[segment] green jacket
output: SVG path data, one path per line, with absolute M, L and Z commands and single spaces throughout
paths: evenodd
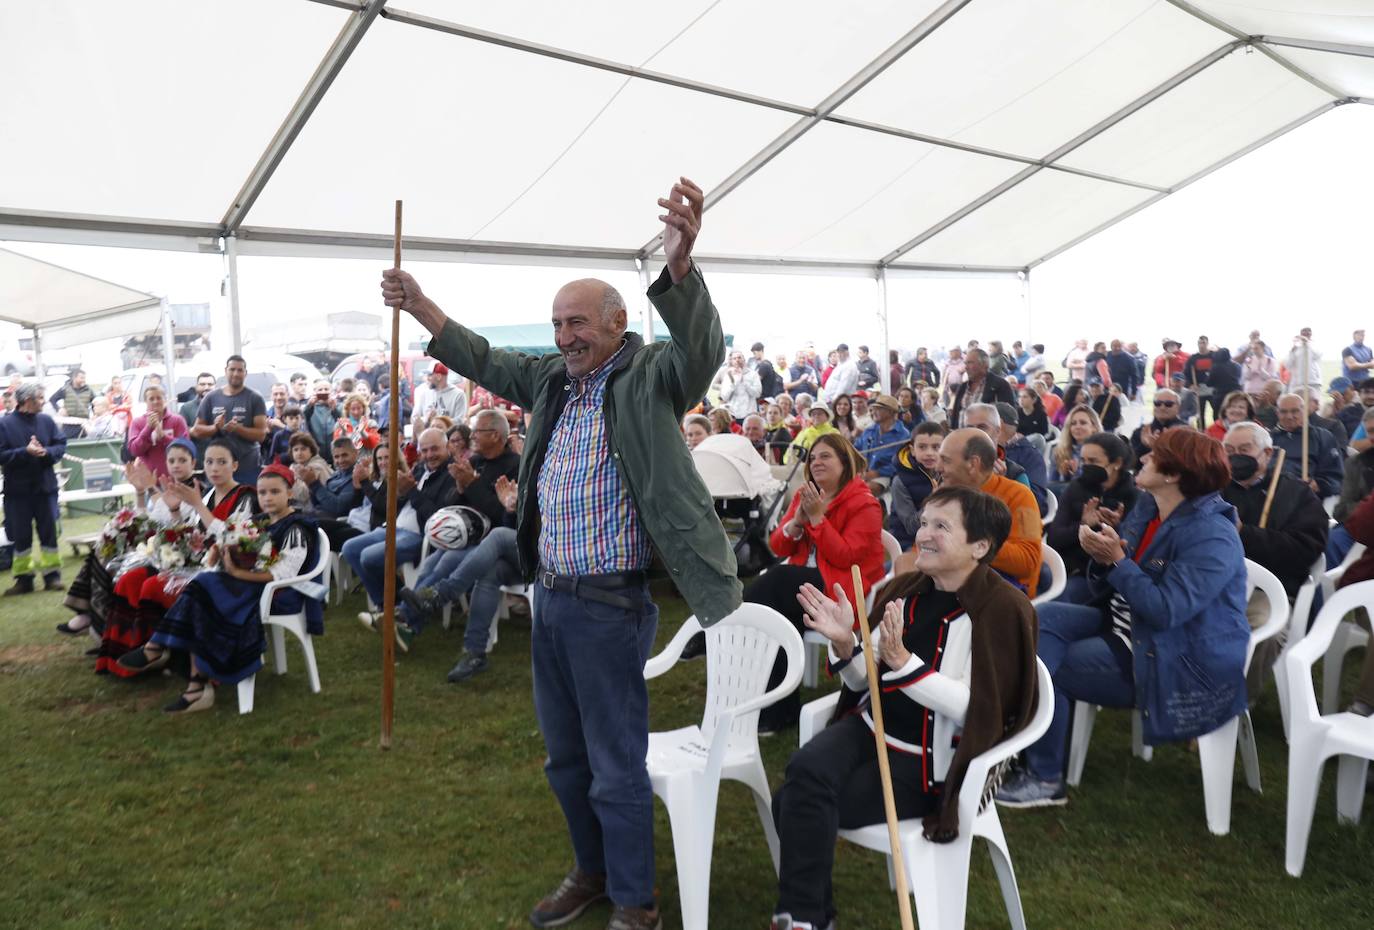
M 645 345 L 639 335 L 627 332 L 628 349 L 618 360 L 605 392 L 606 435 L 610 451 L 647 533 L 676 586 L 704 627 L 732 613 L 742 601 L 734 554 L 680 433 L 680 421 L 686 410 L 701 399 L 724 360 L 724 340 L 719 318 L 699 270 L 695 266 L 686 278 L 674 286 L 665 270 L 647 292 L 673 337 L 670 342 Z M 491 348 L 486 339 L 450 319 L 428 346 L 428 354 L 487 389 L 523 407 L 531 416 L 519 473 L 518 541 L 522 571 L 527 579 L 534 579 L 541 528 L 536 480 L 555 425 L 566 403 L 568 378 L 561 354 L 534 356 Z

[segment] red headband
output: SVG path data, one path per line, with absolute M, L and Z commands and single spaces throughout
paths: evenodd
M 260 473 L 260 477 L 264 475 L 273 475 L 283 479 L 290 489 L 295 481 L 295 475 L 291 470 L 278 463 L 273 463 L 261 469 Z

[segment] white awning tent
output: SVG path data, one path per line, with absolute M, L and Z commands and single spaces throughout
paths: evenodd
M 1339 105 L 1374 102 L 1374 0 L 877 0 L 857 5 L 815 0 L 696 0 L 651 10 L 631 1 L 484 0 L 138 0 L 51 0 L 0 6 L 0 238 L 211 251 L 225 255 L 237 343 L 237 255 L 372 256 L 389 255 L 391 200 L 406 200 L 406 250 L 411 258 L 634 267 L 647 279 L 660 248 L 650 211 L 670 180 L 683 173 L 704 186 L 710 215 L 697 254 L 712 269 L 867 274 L 878 280 L 875 306 L 885 329 L 884 285 L 889 274 L 955 273 L 1022 275 L 1069 247 Z
M 162 324 L 165 344 L 170 340 L 169 316 L 165 299 L 5 249 L 0 249 L 0 320 L 25 326 L 33 331 L 35 374 L 40 378 L 44 375 L 42 352 L 153 329 Z

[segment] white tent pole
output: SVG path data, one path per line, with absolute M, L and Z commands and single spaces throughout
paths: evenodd
M 237 265 L 237 237 L 230 236 L 225 238 L 224 254 L 226 269 L 227 293 L 230 304 L 230 322 L 232 354 L 242 354 L 242 342 Z
M 1024 345 L 1028 350 L 1033 340 L 1033 319 L 1031 299 L 1030 270 L 1028 269 L 1018 274 L 1021 284 L 1021 298 L 1025 315 L 1025 340 Z
M 45 374 L 44 364 L 42 358 L 42 344 L 41 329 L 36 326 L 32 328 L 33 336 L 33 348 L 35 377 L 40 380 L 44 378 Z
M 169 402 L 175 402 L 175 345 L 173 333 L 171 306 L 167 298 L 163 297 L 161 301 L 163 344 L 165 371 L 164 392 Z
M 879 267 L 876 275 L 878 303 L 877 308 L 879 336 L 876 347 L 877 351 L 873 357 L 878 364 L 880 374 L 878 386 L 881 393 L 886 394 L 891 393 L 889 353 L 889 324 L 886 268 Z
M 635 262 L 640 278 L 641 288 L 644 293 L 641 312 L 642 329 L 641 330 L 645 344 L 650 345 L 654 342 L 654 330 L 653 307 L 647 296 L 647 292 L 652 283 L 647 259 L 636 258 Z

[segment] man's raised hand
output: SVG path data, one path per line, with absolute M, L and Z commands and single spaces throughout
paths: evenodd
M 695 183 L 685 177 L 681 177 L 678 183 L 674 184 L 667 198 L 660 198 L 657 203 L 668 212 L 658 217 L 664 224 L 664 250 L 671 279 L 676 285 L 690 272 L 692 249 L 700 230 L 704 201 L 704 193 Z
M 438 335 L 442 329 L 446 318 L 436 304 L 425 296 L 413 276 L 406 272 L 396 268 L 383 270 L 381 285 L 383 300 L 387 306 L 404 310 L 410 314 L 434 335 Z

